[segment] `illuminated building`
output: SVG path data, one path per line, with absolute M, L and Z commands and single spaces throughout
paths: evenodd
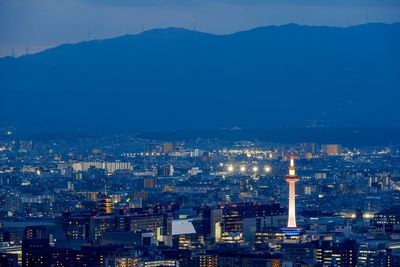
M 327 174 L 323 172 L 316 172 L 314 175 L 315 179 L 325 179 L 327 178 Z
M 384 210 L 374 214 L 373 223 L 376 228 L 380 228 L 385 230 L 387 232 L 393 232 L 395 228 L 396 229 L 400 228 L 400 206 L 392 206 L 391 208 L 387 209 Z
M 95 243 L 99 243 L 101 242 L 103 233 L 112 231 L 114 227 L 114 217 L 112 216 L 92 216 L 90 219 L 90 224 L 89 239 Z
M 243 230 L 243 219 L 239 211 L 235 209 L 224 209 L 223 219 L 224 221 L 224 232 L 231 233 L 229 232 L 236 233 L 241 233 Z
M 144 188 L 155 188 L 156 186 L 156 178 L 145 178 L 144 181 Z
M 73 216 L 72 217 L 70 213 L 64 213 L 62 219 L 62 224 L 66 239 L 68 240 L 83 241 L 87 240 L 89 236 L 90 218 L 91 217 L 85 216 L 76 216 L 78 215 Z
M 218 264 L 217 266 L 244 266 L 248 267 L 253 266 L 270 266 L 274 267 L 285 266 L 293 266 L 289 261 L 288 264 L 290 265 L 285 265 L 285 263 L 282 259 L 281 255 L 276 254 L 276 255 L 271 254 L 262 252 L 249 252 L 233 249 L 235 250 L 226 250 L 220 249 L 222 250 L 213 250 L 209 251 L 217 256 L 217 260 Z
M 223 216 L 223 212 L 222 209 L 215 209 L 210 211 L 210 236 L 213 240 L 214 242 L 218 242 L 221 238 Z
M 203 170 L 199 169 L 199 167 L 193 167 L 189 170 L 188 171 L 189 176 L 194 176 L 198 175 L 202 173 L 202 171 Z
M 130 216 L 130 231 L 136 233 L 140 231 L 149 231 L 153 233 L 158 241 L 162 241 L 166 242 L 165 238 L 172 236 L 172 222 L 173 216 L 166 214 L 139 214 L 137 215 Z
M 108 174 L 112 174 L 116 171 L 124 170 L 125 171 L 132 171 L 133 167 L 131 163 L 127 162 L 117 162 L 119 161 L 113 162 L 99 162 L 95 161 L 91 162 L 85 162 L 76 162 L 72 164 L 72 168 L 74 172 L 85 172 L 89 170 L 91 168 L 101 169 L 106 170 Z
M 200 155 L 200 150 L 198 149 L 194 149 L 190 154 L 191 157 L 199 157 Z
M 299 181 L 299 177 L 295 174 L 294 159 L 295 158 L 291 157 L 290 160 L 289 174 L 285 177 L 285 181 L 288 183 L 289 187 L 289 195 L 288 216 L 287 230 L 293 229 L 297 229 L 296 218 L 295 197 L 295 183 Z
M 378 250 L 379 246 L 374 246 L 370 244 L 367 242 L 359 242 L 358 245 L 359 245 L 358 250 L 358 265 L 361 266 L 367 266 L 367 262 L 368 258 L 371 258 L 371 256 L 377 253 L 379 249 Z
M 256 232 L 255 235 L 255 240 L 254 242 L 256 246 L 260 246 L 263 244 L 270 244 L 270 243 L 275 241 L 276 240 L 282 240 L 286 237 L 285 236 L 282 232 L 277 230 L 278 229 L 270 228 L 268 229 L 263 229 L 263 231 L 261 232 Z
M 311 187 L 312 186 L 305 186 L 304 189 L 304 194 L 307 195 L 311 195 L 312 190 Z
M 172 267 L 179 266 L 179 262 L 175 260 L 152 260 L 150 261 L 146 261 L 142 262 L 140 266 L 147 267 Z
M 386 250 L 382 249 L 383 250 L 376 251 L 375 253 L 371 254 L 368 255 L 366 263 L 366 266 L 371 267 L 395 267 L 400 266 L 400 255 L 391 252 L 390 248 Z
M 100 200 L 99 200 L 97 204 L 97 209 L 98 213 L 103 214 L 111 214 L 113 212 L 113 208 L 112 199 L 110 198 L 105 198 Z
M 196 241 L 197 235 L 197 233 L 194 226 L 194 221 L 191 219 L 177 219 L 172 221 L 172 239 L 173 245 L 175 248 L 184 249 L 188 249 L 192 248 L 192 242 Z
M 345 240 L 341 242 L 335 241 L 322 241 L 317 244 L 315 251 L 315 255 L 317 263 L 323 266 L 349 266 L 349 267 L 357 265 L 357 245 L 356 241 L 352 240 Z
M 139 259 L 134 256 L 117 256 L 113 257 L 106 259 L 106 266 L 119 267 L 139 267 L 140 261 L 140 259 Z
M 325 154 L 329 156 L 337 156 L 341 154 L 341 145 L 337 144 L 328 144 L 323 146 Z
M 194 256 L 194 266 L 197 267 L 215 267 L 219 266 L 216 264 L 218 263 L 216 255 L 212 255 L 206 254 L 204 255 L 198 255 Z
M 22 267 L 35 266 L 50 266 L 51 259 L 49 253 L 50 249 L 49 240 L 48 238 L 42 238 L 38 239 L 24 239 L 22 242 Z
M 24 233 L 23 238 L 28 240 L 46 238 L 49 234 L 49 233 L 44 226 L 29 226 L 24 229 Z
M 84 260 L 82 252 L 78 250 L 70 248 L 66 248 L 60 247 L 62 248 L 53 247 L 52 250 L 51 257 L 52 265 L 50 265 L 56 267 L 77 266 L 82 266 Z

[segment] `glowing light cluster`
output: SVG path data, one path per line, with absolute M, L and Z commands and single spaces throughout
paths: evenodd
M 242 173 L 246 173 L 248 170 L 248 167 L 244 165 L 242 165 L 236 166 L 232 164 L 227 164 L 226 167 L 227 172 L 231 173 L 236 171 L 237 170 L 241 172 Z M 255 174 L 260 172 L 260 167 L 258 165 L 254 165 L 250 167 L 249 166 L 249 170 L 253 173 L 255 173 Z M 269 173 L 272 171 L 272 167 L 268 165 L 265 165 L 264 168 L 261 168 L 265 173 Z M 222 166 L 221 163 L 220 166 Z

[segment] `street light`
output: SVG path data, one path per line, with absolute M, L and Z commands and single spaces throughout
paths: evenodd
M 252 170 L 254 173 L 258 172 L 258 166 L 253 166 Z
M 271 171 L 271 167 L 269 166 L 265 166 L 264 169 L 266 173 L 269 173 Z
M 234 169 L 233 165 L 229 165 L 228 168 L 228 172 L 233 172 L 234 170 Z

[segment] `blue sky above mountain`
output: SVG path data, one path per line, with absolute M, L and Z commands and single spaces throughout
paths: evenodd
M 77 42 L 90 38 L 95 39 L 107 38 L 127 34 L 138 33 L 144 30 L 174 26 L 220 34 L 229 33 L 265 25 L 278 25 L 290 23 L 295 23 L 311 25 L 331 25 L 346 26 L 368 22 L 381 22 L 390 23 L 399 21 L 400 15 L 400 1 L 394 0 L 224 0 L 39 0 L 1 0 L 0 8 L 0 56 L 10 55 L 14 49 L 16 55 L 37 51 L 64 43 Z

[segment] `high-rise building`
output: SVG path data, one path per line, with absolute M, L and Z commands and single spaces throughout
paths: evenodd
M 337 156 L 341 154 L 341 145 L 337 144 L 327 144 L 323 146 L 325 154 L 329 156 Z
M 296 219 L 295 195 L 295 184 L 300 180 L 298 176 L 296 175 L 295 170 L 294 161 L 294 157 L 290 157 L 289 175 L 285 176 L 285 180 L 288 184 L 289 186 L 288 203 L 288 217 L 287 228 L 284 229 L 285 234 L 290 235 L 297 235 L 298 233 L 299 228 L 297 228 Z

